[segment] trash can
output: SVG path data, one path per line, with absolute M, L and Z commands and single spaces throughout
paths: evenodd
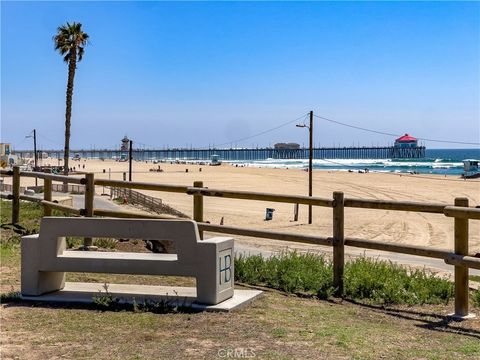
M 272 220 L 273 216 L 273 212 L 276 210 L 272 208 L 266 208 L 265 221 L 268 221 Z

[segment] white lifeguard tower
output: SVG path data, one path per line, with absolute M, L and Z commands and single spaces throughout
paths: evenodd
M 463 176 L 465 178 L 473 178 L 480 177 L 480 171 L 479 166 L 480 160 L 474 159 L 467 159 L 463 160 L 464 167 L 464 171 Z
M 221 160 L 219 160 L 219 155 L 215 154 L 214 154 L 212 155 L 211 156 L 211 160 L 210 165 L 213 166 L 218 166 L 222 164 Z
M 120 149 L 121 151 L 120 157 L 118 160 L 122 162 L 127 161 L 128 161 L 128 156 L 130 140 L 127 136 L 126 134 L 121 141 L 122 144 Z

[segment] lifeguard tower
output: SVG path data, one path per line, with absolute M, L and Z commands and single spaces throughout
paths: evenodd
M 213 155 L 211 155 L 211 160 L 210 165 L 213 166 L 218 166 L 222 164 L 221 160 L 219 160 L 219 155 L 215 154 Z
M 464 161 L 463 159 L 464 166 L 464 170 L 463 177 L 466 178 L 475 178 L 480 177 L 480 171 L 479 166 L 480 160 L 472 159 L 465 159 Z
M 129 139 L 126 134 L 123 139 L 121 141 L 122 144 L 120 149 L 121 151 L 120 157 L 119 161 L 127 161 L 128 159 L 128 155 L 130 139 Z

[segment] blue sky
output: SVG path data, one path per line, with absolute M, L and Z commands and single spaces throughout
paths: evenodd
M 266 146 L 279 142 L 307 143 L 307 130 L 296 128 L 293 123 L 271 132 L 240 142 L 235 140 L 251 136 L 294 119 L 312 110 L 318 115 L 354 125 L 392 133 L 409 133 L 419 137 L 480 143 L 480 3 L 442 2 L 358 2 L 243 2 L 69 2 L 1 2 L 1 139 L 20 149 L 31 148 L 31 140 L 24 137 L 37 128 L 40 149 L 61 148 L 63 143 L 67 68 L 59 54 L 54 51 L 52 38 L 58 26 L 68 21 L 79 21 L 92 39 L 76 72 L 72 119 L 72 148 L 91 147 L 114 147 L 125 134 L 143 146 L 205 146 L 230 142 L 234 146 Z M 316 119 L 314 141 L 316 145 L 386 145 L 392 143 L 392 137 L 354 130 Z M 463 148 L 472 146 L 426 142 L 429 148 Z

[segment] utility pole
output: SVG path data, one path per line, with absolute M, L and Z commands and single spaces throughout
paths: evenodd
M 33 136 L 32 135 L 26 136 L 26 138 L 31 138 L 33 137 L 34 145 L 34 171 L 37 171 L 37 155 L 36 138 L 36 129 L 33 129 Z M 36 176 L 35 179 L 35 186 L 38 186 L 38 180 Z
M 129 180 L 131 183 L 132 179 L 132 153 L 133 153 L 132 149 L 133 145 L 133 141 L 131 140 L 130 139 L 129 146 Z
M 310 111 L 310 117 L 309 138 L 309 196 L 312 197 L 312 191 L 313 161 L 313 111 Z M 310 204 L 309 206 L 308 223 L 312 225 L 312 205 Z
M 308 128 L 309 130 L 309 166 L 308 170 L 309 176 L 309 197 L 312 197 L 312 183 L 313 177 L 312 179 L 313 173 L 313 111 L 310 111 L 309 115 L 310 119 L 310 123 L 309 126 L 308 126 L 304 124 L 297 124 L 296 127 L 304 128 Z M 308 222 L 310 224 L 312 224 L 312 206 L 311 204 L 309 205 Z
M 36 137 L 36 129 L 33 130 L 34 147 L 34 161 L 35 171 L 38 170 L 36 169 L 38 164 L 37 163 L 37 154 Z

